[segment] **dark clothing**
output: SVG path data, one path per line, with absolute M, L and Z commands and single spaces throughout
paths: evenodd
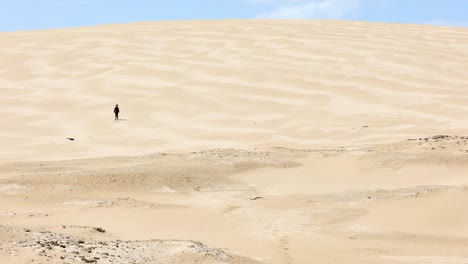
M 119 107 L 117 106 L 114 108 L 115 120 L 118 120 L 118 116 L 120 111 L 119 112 Z

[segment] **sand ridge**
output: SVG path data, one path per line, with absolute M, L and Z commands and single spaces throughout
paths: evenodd
M 468 29 L 460 28 L 340 21 L 221 20 L 217 21 L 189 21 L 151 22 L 54 30 L 0 33 L 0 85 L 3 123 L 9 126 L 0 132 L 3 149 L 0 160 L 17 160 L 63 159 L 108 156 L 125 156 L 163 151 L 188 151 L 206 148 L 237 148 L 272 147 L 307 148 L 317 144 L 338 145 L 379 143 L 440 134 L 463 135 L 467 128 L 467 57 Z M 124 121 L 114 123 L 112 109 L 116 103 L 120 104 Z M 77 138 L 73 143 L 67 137 Z

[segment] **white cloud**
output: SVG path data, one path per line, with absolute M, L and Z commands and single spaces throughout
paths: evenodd
M 268 4 L 274 7 L 271 11 L 260 13 L 257 17 L 264 18 L 284 18 L 288 19 L 313 18 L 336 19 L 342 18 L 346 15 L 355 11 L 363 4 L 364 0 L 248 0 L 249 2 L 259 4 Z

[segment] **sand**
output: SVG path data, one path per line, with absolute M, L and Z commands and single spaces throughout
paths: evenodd
M 0 263 L 189 263 L 468 263 L 468 91 L 468 29 L 433 26 L 337 21 L 265 20 L 151 22 L 52 30 L 0 33 L 0 84 L 3 128 L 0 135 Z M 114 121 L 112 109 L 119 103 L 122 120 Z

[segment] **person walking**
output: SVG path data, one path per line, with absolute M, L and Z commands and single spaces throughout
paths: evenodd
M 115 119 L 115 120 L 119 120 L 119 117 L 118 116 L 120 111 L 119 108 L 118 104 L 117 103 L 114 109 Z

